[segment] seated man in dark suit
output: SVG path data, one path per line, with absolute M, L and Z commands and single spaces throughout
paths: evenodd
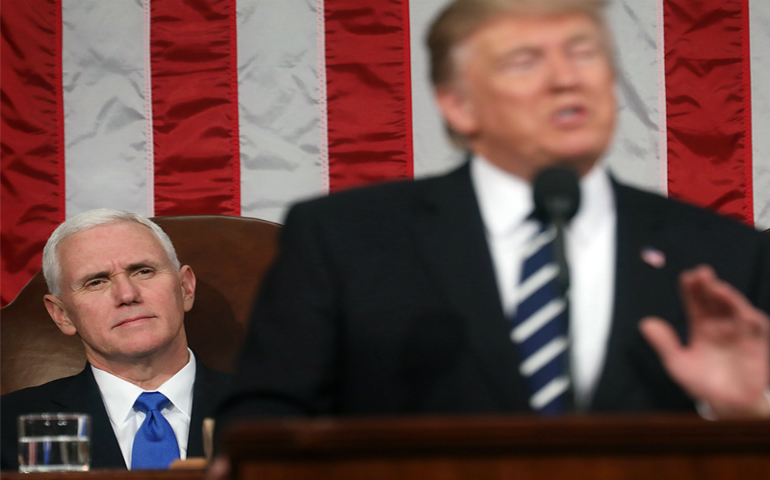
M 86 413 L 91 415 L 91 468 L 166 468 L 176 458 L 203 457 L 202 420 L 210 415 L 219 397 L 229 384 L 229 375 L 208 369 L 188 349 L 183 319 L 193 305 L 196 281 L 190 266 L 180 266 L 172 242 L 159 226 L 139 215 L 118 210 L 98 209 L 77 215 L 60 225 L 49 238 L 43 253 L 43 271 L 50 293 L 43 298 L 49 314 L 63 333 L 81 337 L 89 363 L 80 374 L 4 395 L 0 401 L 2 421 L 2 469 L 18 469 L 16 416 L 26 413 L 61 412 Z M 145 437 L 150 420 L 165 433 L 161 438 Z
M 260 293 L 241 360 L 236 389 L 217 416 L 220 427 L 235 418 L 286 415 L 343 415 L 514 412 L 518 413 L 692 411 L 698 407 L 716 417 L 770 416 L 770 319 L 770 242 L 765 235 L 713 213 L 618 184 L 600 161 L 610 143 L 616 119 L 615 74 L 603 0 L 454 0 L 434 22 L 430 34 L 432 78 L 439 107 L 451 132 L 470 151 L 470 161 L 448 175 L 411 182 L 399 182 L 337 194 L 293 207 L 284 225 L 280 254 Z M 549 252 L 554 236 L 533 212 L 532 181 L 541 170 L 557 165 L 567 166 L 579 176 L 581 205 L 566 229 L 566 251 L 572 273 L 568 302 L 558 294 L 556 264 L 538 256 Z

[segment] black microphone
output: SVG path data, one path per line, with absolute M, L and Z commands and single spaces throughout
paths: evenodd
M 564 229 L 577 212 L 580 205 L 580 189 L 577 174 L 571 168 L 560 166 L 553 166 L 539 172 L 534 180 L 533 189 L 535 208 L 534 216 L 544 223 L 552 223 L 556 229 L 556 237 L 554 243 L 554 252 L 559 271 L 557 279 L 562 295 L 566 296 L 569 288 L 569 271 L 565 253 Z

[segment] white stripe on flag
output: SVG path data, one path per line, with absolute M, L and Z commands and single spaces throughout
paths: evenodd
M 152 91 L 151 40 L 151 0 L 143 0 L 143 31 L 144 83 L 144 99 L 146 116 L 145 127 L 146 136 L 145 141 L 145 162 L 147 175 L 146 188 L 148 207 L 148 216 L 155 216 L 155 206 L 154 197 L 155 187 L 154 162 L 155 158 L 154 151 L 154 128 L 152 100 L 153 96 Z
M 321 193 L 328 194 L 330 190 L 330 180 L 328 128 L 328 100 L 326 66 L 325 16 L 324 11 L 324 0 L 316 0 L 316 42 L 318 86 L 318 108 L 319 120 L 318 125 L 319 159 L 321 171 L 321 178 L 322 184 Z
M 458 165 L 463 159 L 463 154 L 451 146 L 445 133 L 442 121 L 434 101 L 432 88 L 429 76 L 429 57 L 425 40 L 429 24 L 443 6 L 447 4 L 448 0 L 411 0 L 409 4 L 410 10 L 410 27 L 412 99 L 414 172 L 415 178 L 444 172 Z
M 752 130 L 753 152 L 753 193 L 755 226 L 759 229 L 764 230 L 770 228 L 770 137 L 767 133 L 770 129 L 770 84 L 767 80 L 770 76 L 770 28 L 770 4 L 765 0 L 751 0 L 749 4 L 750 8 L 751 61 L 752 91 Z
M 79 2 L 62 2 L 63 32 L 63 76 L 65 131 L 66 212 L 68 217 L 89 209 L 100 207 L 113 207 L 147 214 L 152 211 L 148 207 L 145 120 L 151 113 L 145 112 L 144 93 L 143 11 L 142 2 L 126 1 L 119 2 L 83 1 Z
M 327 169 L 322 163 L 320 135 L 327 133 L 319 131 L 319 89 L 317 32 L 319 16 L 323 17 L 322 2 L 309 2 L 302 0 L 242 0 L 238 2 L 238 52 L 241 173 L 241 215 L 281 222 L 287 204 L 297 199 L 322 194 L 328 181 L 325 177 Z
M 618 123 L 614 143 L 608 155 L 609 164 L 620 179 L 636 186 L 660 193 L 665 191 L 665 183 L 661 185 L 662 174 L 660 157 L 659 111 L 660 101 L 659 96 L 658 57 L 658 34 L 656 5 L 663 0 L 617 0 L 612 2 L 608 11 L 608 18 L 614 34 L 618 64 L 617 86 L 619 109 Z
M 655 2 L 656 4 L 656 35 L 657 53 L 658 109 L 658 138 L 659 142 L 658 151 L 658 161 L 656 162 L 659 168 L 659 176 L 660 182 L 658 186 L 658 193 L 668 197 L 668 161 L 667 116 L 666 79 L 665 62 L 664 8 L 663 0 L 659 0 Z

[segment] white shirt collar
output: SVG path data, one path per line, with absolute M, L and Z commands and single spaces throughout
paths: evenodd
M 534 209 L 531 184 L 522 179 L 501 169 L 480 156 L 473 156 L 470 167 L 473 185 L 477 196 L 482 218 L 488 234 L 492 236 L 505 235 L 520 226 Z
M 470 166 L 471 177 L 483 220 L 489 235 L 494 236 L 508 234 L 523 224 L 534 208 L 534 204 L 531 184 L 523 179 L 503 170 L 482 157 L 473 155 Z M 605 167 L 601 161 L 580 180 L 581 194 L 581 205 L 568 229 L 578 242 L 592 234 L 600 223 L 605 222 L 614 215 L 614 202 L 611 182 Z
M 580 179 L 581 205 L 576 215 L 571 222 L 570 232 L 576 242 L 583 242 L 591 238 L 600 227 L 608 222 L 614 222 L 615 214 L 615 207 L 614 194 L 611 181 L 606 168 L 602 162 L 592 168 L 584 177 Z
M 99 388 L 107 412 L 112 422 L 119 426 L 126 421 L 132 411 L 134 403 L 139 395 L 145 391 L 141 388 L 129 382 L 91 365 L 92 371 Z M 172 377 L 159 387 L 156 391 L 163 393 L 170 401 L 168 408 L 174 408 L 178 410 L 189 419 L 192 411 L 192 393 L 196 370 L 195 356 L 188 347 L 189 357 L 187 364 Z

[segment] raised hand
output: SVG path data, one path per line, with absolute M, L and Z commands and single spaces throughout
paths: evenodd
M 681 273 L 680 286 L 690 331 L 688 344 L 683 346 L 673 328 L 663 319 L 656 317 L 645 317 L 640 324 L 640 330 L 659 355 L 672 378 L 696 400 L 706 402 L 717 418 L 770 417 L 770 318 L 763 312 L 755 308 L 741 293 L 725 282 L 718 279 L 712 268 L 706 265 Z

